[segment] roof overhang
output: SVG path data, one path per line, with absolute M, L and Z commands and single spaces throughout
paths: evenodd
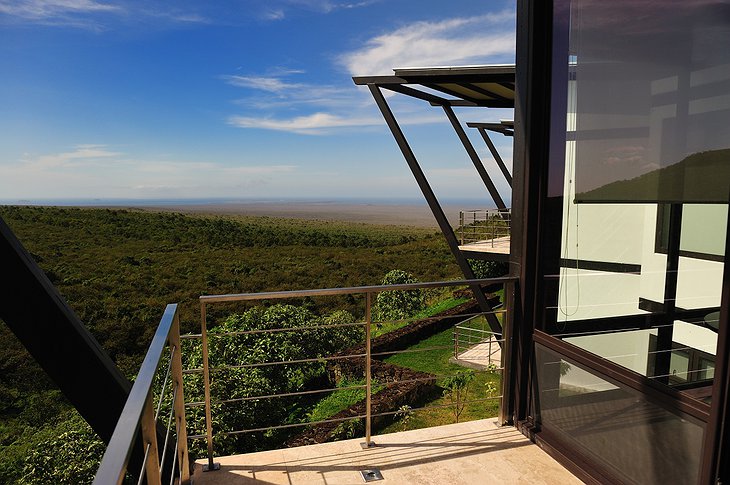
M 442 67 L 394 69 L 394 76 L 358 76 L 352 78 L 356 85 L 371 85 L 427 101 L 433 105 L 444 106 L 475 106 L 497 108 L 513 108 L 515 97 L 515 65 L 495 65 L 491 66 Z

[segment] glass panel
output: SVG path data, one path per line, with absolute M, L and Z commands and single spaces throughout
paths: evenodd
M 536 348 L 538 393 L 541 412 L 541 425 L 547 430 L 557 433 L 560 437 L 603 465 L 615 476 L 626 483 L 658 484 L 677 483 L 697 483 L 705 425 L 692 417 L 680 414 L 648 398 L 644 395 L 574 363 L 564 360 L 556 353 L 538 344 Z
M 573 98 L 575 125 L 571 137 L 575 142 L 573 150 L 579 162 L 576 167 L 576 198 L 583 202 L 727 202 L 730 191 L 730 48 L 730 6 L 727 1 L 675 2 L 664 4 L 646 0 L 573 0 L 571 4 L 570 37 L 571 70 L 575 86 Z
M 713 365 L 717 336 L 717 318 L 711 318 L 720 305 L 730 171 L 730 49 L 713 44 L 700 51 L 710 38 L 730 40 L 730 2 L 677 3 L 675 8 L 658 8 L 655 2 L 571 0 L 570 53 L 568 59 L 567 108 L 559 271 L 547 276 L 548 302 L 543 330 L 628 369 L 708 402 L 711 390 L 700 358 Z M 710 103 L 708 99 L 721 93 L 727 96 Z M 722 185 L 722 199 L 711 194 Z M 601 204 L 578 203 L 590 199 Z M 679 249 L 669 250 L 678 241 Z

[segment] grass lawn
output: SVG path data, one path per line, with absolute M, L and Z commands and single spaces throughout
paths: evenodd
M 437 302 L 431 305 L 419 312 L 409 319 L 389 322 L 384 322 L 372 330 L 372 338 L 380 336 L 406 326 L 411 323 L 418 320 L 431 317 L 443 311 L 449 310 L 469 300 L 466 298 L 456 298 L 450 297 Z
M 408 349 L 410 350 L 432 348 L 437 349 L 420 352 L 410 352 L 391 356 L 384 360 L 389 363 L 442 376 L 452 375 L 465 368 L 449 362 L 449 358 L 453 356 L 453 329 L 449 329 L 419 342 Z M 445 407 L 428 409 L 429 406 L 442 406 L 451 403 L 448 397 L 442 396 L 425 403 L 413 403 L 412 407 L 427 407 L 422 410 L 415 410 L 407 422 L 397 421 L 378 431 L 385 433 L 455 423 L 453 407 Z M 501 378 L 499 372 L 475 371 L 475 379 L 470 383 L 467 401 L 478 400 L 500 395 L 501 389 Z M 466 421 L 496 416 L 498 412 L 499 398 L 486 401 L 467 403 L 458 421 Z M 438 383 L 443 383 L 443 377 Z

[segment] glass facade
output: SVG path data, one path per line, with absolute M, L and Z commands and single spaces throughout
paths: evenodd
M 704 423 L 686 414 L 681 413 L 641 393 L 566 359 L 542 346 L 537 344 L 536 353 L 540 408 L 543 427 L 575 446 L 624 483 L 659 484 L 678 483 L 687 484 L 698 482 L 704 429 Z
M 565 132 L 553 123 L 548 197 L 545 203 L 547 247 L 543 265 L 544 315 L 537 328 L 549 335 L 536 339 L 536 414 L 539 425 L 584 454 L 608 475 L 628 483 L 698 483 L 715 373 L 730 188 L 730 47 L 730 1 L 681 2 L 558 0 L 555 11 L 570 14 L 555 20 L 556 46 L 565 45 L 566 52 L 553 59 L 554 68 L 563 68 L 565 83 L 553 83 L 553 98 L 566 103 L 552 110 L 564 109 Z M 559 350 L 570 348 L 585 358 L 571 360 Z M 689 404 L 700 411 L 690 415 L 679 403 Z M 554 181 L 562 179 L 562 191 L 556 191 Z
M 580 161 L 575 170 L 576 199 L 588 202 L 654 201 L 677 202 L 727 202 L 730 191 L 730 49 L 730 6 L 724 1 L 679 2 L 577 0 L 570 3 L 570 53 L 573 64 L 576 129 L 573 134 L 575 155 Z

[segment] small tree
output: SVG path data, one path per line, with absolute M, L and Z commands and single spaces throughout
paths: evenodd
M 415 290 L 391 291 L 383 292 L 378 294 L 373 310 L 373 319 L 381 321 L 407 319 L 425 307 L 425 298 L 422 289 L 413 289 Z M 383 285 L 403 284 L 418 283 L 419 281 L 410 274 L 404 271 L 395 269 L 386 274 L 382 281 Z
M 443 395 L 448 398 L 453 405 L 453 410 L 455 418 L 457 424 L 465 406 L 470 384 L 475 378 L 474 370 L 470 370 L 457 371 L 456 374 L 445 379 L 442 385 L 444 388 Z

